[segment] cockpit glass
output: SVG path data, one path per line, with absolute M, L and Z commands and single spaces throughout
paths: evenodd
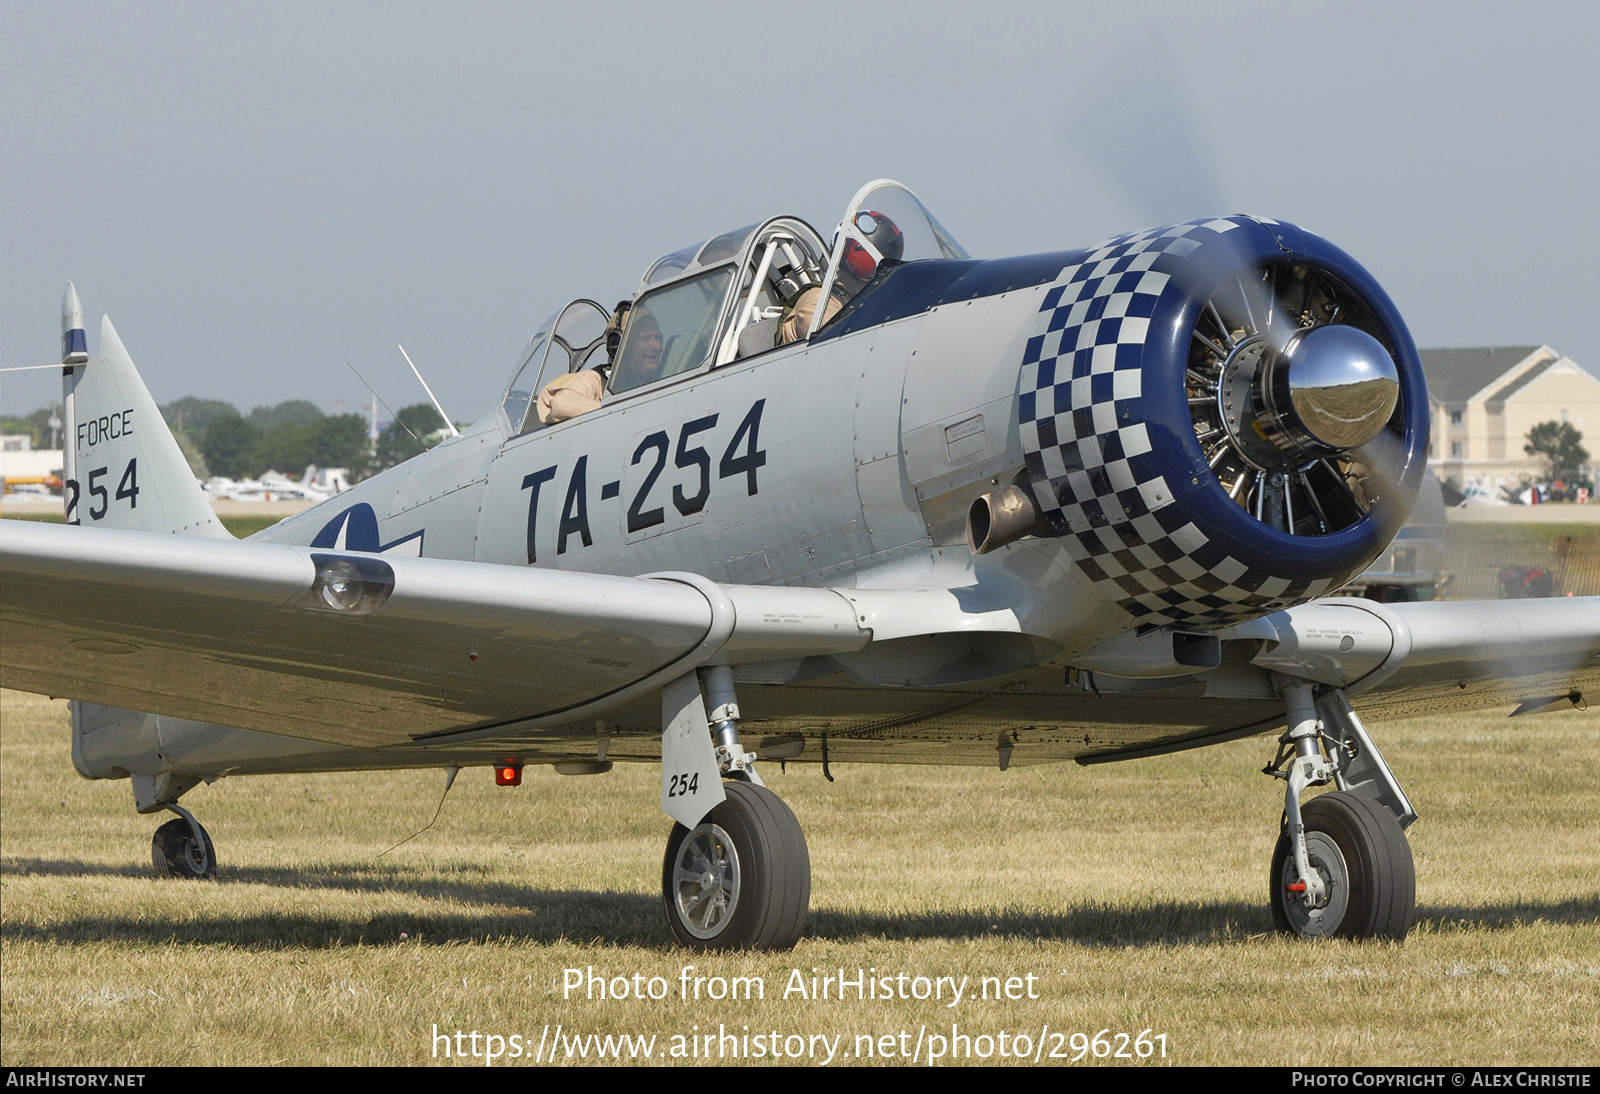
M 751 224 L 715 237 L 706 243 L 698 255 L 698 263 L 703 266 L 710 266 L 735 257 L 742 252 L 749 237 L 759 225 Z
M 895 245 L 888 240 L 897 238 L 901 252 L 897 257 L 898 261 L 907 262 L 929 259 L 965 259 L 971 257 L 910 191 L 897 183 L 885 183 L 874 188 L 861 198 L 852 211 L 858 226 L 870 242 L 885 228 L 887 233 L 877 247 L 889 257 L 888 251 Z
M 656 260 L 648 269 L 642 281 L 644 287 L 660 284 L 686 272 L 692 272 L 698 267 L 711 267 L 735 258 L 743 252 L 750 237 L 759 225 L 751 224 L 717 236 L 700 244 L 680 249 Z
M 574 300 L 545 322 L 534 336 L 507 391 L 502 405 L 513 428 L 524 430 L 537 424 L 537 419 L 528 417 L 528 406 L 545 384 L 563 373 L 576 371 L 595 360 L 595 350 L 600 347 L 610 315 L 601 305 L 589 300 Z
M 569 354 L 569 360 L 573 361 L 603 335 L 610 316 L 603 308 L 591 301 L 583 300 L 574 302 L 564 309 L 555 329 L 555 342 Z
M 675 276 L 688 268 L 703 245 L 698 243 L 665 255 L 655 261 L 645 274 L 644 281 L 646 285 L 656 284 Z
M 513 430 L 518 429 L 532 399 L 538 390 L 537 383 L 545 358 L 551 329 L 560 316 L 560 312 L 550 316 L 530 340 L 503 399 L 503 407 Z
M 619 393 L 698 368 L 704 362 L 712 346 L 733 273 L 731 266 L 644 295 L 628 315 L 627 330 L 612 377 L 612 393 Z

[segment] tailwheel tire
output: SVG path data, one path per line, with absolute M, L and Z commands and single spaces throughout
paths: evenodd
M 809 908 L 810 870 L 808 849 L 799 823 L 787 805 L 772 792 L 750 783 L 726 782 L 726 798 L 692 830 L 675 824 L 663 860 L 663 901 L 669 929 L 677 943 L 692 949 L 790 949 L 799 940 Z
M 194 880 L 214 879 L 216 874 L 216 858 L 211 838 L 204 828 L 198 826 L 203 840 L 197 845 L 190 823 L 182 818 L 175 818 L 160 826 L 154 834 L 152 842 L 152 859 L 158 875 Z
M 1328 894 L 1319 906 L 1308 909 L 1300 894 L 1287 888 L 1300 880 L 1287 827 L 1280 837 L 1272 862 L 1270 878 L 1272 911 L 1278 929 L 1308 938 L 1333 937 L 1403 940 L 1415 919 L 1415 876 L 1413 858 L 1403 831 L 1390 813 L 1366 797 L 1338 791 L 1311 799 L 1301 808 L 1310 866 L 1320 873 Z

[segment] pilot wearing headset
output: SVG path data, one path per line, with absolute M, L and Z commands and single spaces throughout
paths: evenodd
M 536 404 L 537 419 L 544 424 L 552 424 L 574 418 L 601 406 L 610 369 L 609 365 L 558 376 L 540 391 Z M 617 368 L 618 380 L 616 390 L 625 390 L 651 382 L 659 376 L 664 346 L 659 322 L 644 308 L 633 309 L 632 320 L 625 322 L 630 338 L 627 350 Z M 614 359 L 623 337 L 625 321 L 630 311 L 630 301 L 621 301 L 618 305 L 604 335 L 608 359 Z

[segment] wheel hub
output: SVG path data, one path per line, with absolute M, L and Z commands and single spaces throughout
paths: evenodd
M 1327 937 L 1336 933 L 1343 921 L 1348 907 L 1349 892 L 1348 871 L 1343 854 L 1335 842 L 1324 833 L 1310 830 L 1306 835 L 1306 847 L 1311 866 L 1322 879 L 1324 895 L 1319 898 L 1309 898 L 1304 894 L 1290 891 L 1289 887 L 1300 880 L 1292 857 L 1285 861 L 1281 882 L 1286 894 L 1283 905 L 1295 934 L 1311 937 Z
M 715 823 L 701 823 L 681 844 L 674 864 L 672 896 L 679 920 L 690 934 L 702 940 L 717 937 L 737 909 L 742 877 L 738 854 L 728 833 Z

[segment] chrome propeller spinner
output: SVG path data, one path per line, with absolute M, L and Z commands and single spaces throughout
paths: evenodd
M 1201 311 L 1194 328 L 1187 370 L 1187 395 L 1196 434 L 1209 466 L 1232 498 L 1268 526 L 1296 535 L 1325 535 L 1355 523 L 1377 503 L 1388 468 L 1383 437 L 1398 432 L 1399 375 L 1395 360 L 1374 317 L 1354 292 L 1324 272 L 1305 266 L 1267 264 L 1239 277 L 1213 294 Z

